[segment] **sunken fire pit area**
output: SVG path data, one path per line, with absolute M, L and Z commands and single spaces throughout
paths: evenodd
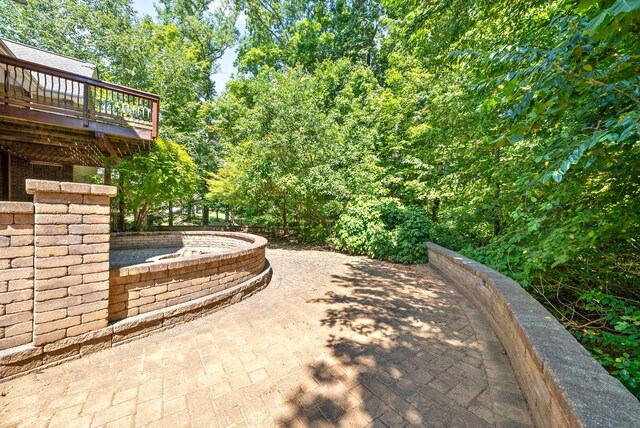
M 266 239 L 253 235 L 238 233 L 210 232 L 159 232 L 155 233 L 127 233 L 111 236 L 111 261 L 109 299 L 109 321 L 115 321 L 192 301 L 233 288 L 255 277 L 264 271 Z

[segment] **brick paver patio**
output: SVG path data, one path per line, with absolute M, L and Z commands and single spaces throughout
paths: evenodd
M 278 249 L 266 253 L 275 271 L 271 285 L 257 295 L 205 318 L 102 352 L 0 383 L 0 426 L 158 426 L 169 427 L 252 426 L 407 426 L 531 426 L 530 414 L 501 345 L 481 316 L 451 285 L 443 282 L 428 266 L 403 266 L 327 252 Z

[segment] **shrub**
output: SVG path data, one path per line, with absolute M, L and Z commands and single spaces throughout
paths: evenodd
M 427 255 L 425 243 L 428 239 L 430 226 L 424 211 L 420 207 L 412 206 L 404 206 L 392 198 L 383 200 L 359 201 L 348 207 L 335 224 L 333 242 L 337 249 L 351 253 L 365 255 L 376 258 L 405 263 L 417 263 L 426 261 Z
M 632 304 L 621 300 L 599 290 L 592 290 L 582 295 L 580 300 L 584 303 L 584 308 L 589 312 L 595 314 L 598 318 L 573 333 L 583 345 L 589 349 L 596 360 L 600 362 L 610 373 L 618 378 L 635 396 L 640 398 L 640 309 Z

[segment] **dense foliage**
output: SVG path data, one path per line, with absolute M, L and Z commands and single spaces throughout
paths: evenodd
M 328 242 L 345 251 L 405 262 L 425 260 L 423 241 L 431 240 L 475 258 L 513 277 L 539 299 L 595 356 L 635 394 L 640 394 L 640 243 L 640 2 L 632 0 L 440 0 L 427 2 L 414 0 L 238 0 L 210 10 L 211 1 L 161 0 L 157 19 L 135 17 L 127 0 L 94 1 L 30 0 L 27 7 L 0 2 L 0 34 L 97 62 L 104 76 L 114 81 L 158 92 L 163 96 L 162 135 L 186 147 L 196 163 L 198 198 L 206 194 L 209 206 L 230 209 L 243 222 L 292 231 L 304 239 Z M 239 12 L 246 16 L 246 32 L 238 40 L 238 74 L 217 97 L 209 77 L 222 51 L 238 37 L 232 23 Z

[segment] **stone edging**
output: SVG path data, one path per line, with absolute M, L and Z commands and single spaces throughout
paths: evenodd
M 638 427 L 640 423 L 640 403 L 619 381 L 608 374 L 558 321 L 538 302 L 534 299 L 516 282 L 502 274 L 450 250 L 431 243 L 427 243 L 430 264 L 447 277 L 483 314 L 500 340 L 508 355 L 537 425 L 544 427 Z
M 69 360 L 126 343 L 130 341 L 171 327 L 175 325 L 203 317 L 247 298 L 266 287 L 270 282 L 272 275 L 272 269 L 265 258 L 265 268 L 261 273 L 238 285 L 218 293 L 118 321 L 104 328 L 42 346 L 35 346 L 31 344 L 0 351 L 0 382 Z

